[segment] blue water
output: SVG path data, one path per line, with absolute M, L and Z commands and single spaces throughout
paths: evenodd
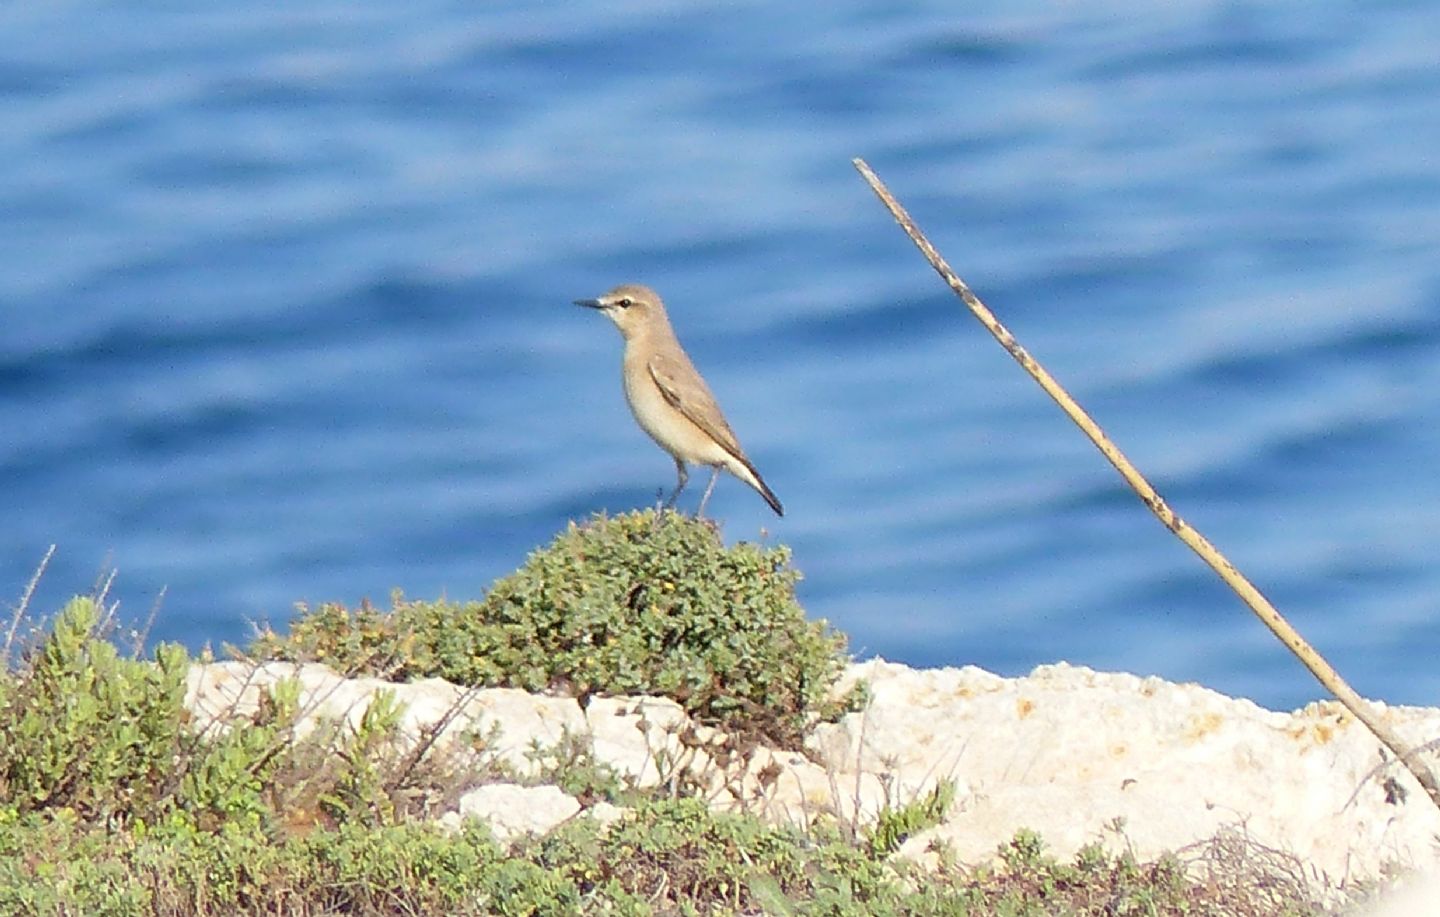
M 165 590 L 152 636 L 198 645 L 243 640 L 253 621 L 284 621 L 296 602 L 477 595 L 573 518 L 647 505 L 674 479 L 670 461 L 633 426 L 621 397 L 615 329 L 570 301 L 627 280 L 655 285 L 749 453 L 788 508 L 782 521 L 739 482 L 722 480 L 710 507 L 731 539 L 765 537 L 792 545 L 807 609 L 847 631 L 857 654 L 1019 673 L 1054 659 L 1196 681 L 1282 707 L 1318 696 L 1305 673 L 1201 563 L 1154 521 L 1105 463 L 941 285 L 850 167 L 866 156 L 982 298 L 1098 419 L 1181 513 L 1231 557 L 1365 694 L 1395 702 L 1440 704 L 1440 54 L 1440 6 L 1428 3 L 1179 2 L 1148 10 L 1131 4 L 882 4 L 843 0 L 793 10 L 770 3 L 347 4 L 10 4 L 0 11 L 0 208 L 6 228 L 0 250 L 0 595 L 12 605 L 49 544 L 59 545 L 34 605 L 48 611 L 113 565 L 122 615 L 142 620 Z

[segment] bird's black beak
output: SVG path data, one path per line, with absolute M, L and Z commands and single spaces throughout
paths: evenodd
M 602 309 L 607 305 L 599 299 L 581 299 L 573 301 L 575 305 L 598 309 Z

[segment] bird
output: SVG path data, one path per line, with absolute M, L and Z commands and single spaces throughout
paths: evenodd
M 712 473 L 696 514 L 702 518 L 721 468 L 756 490 L 778 516 L 784 517 L 783 506 L 745 454 L 713 395 L 676 337 L 660 295 L 645 285 L 626 283 L 596 298 L 575 300 L 575 305 L 596 309 L 616 324 L 624 340 L 622 375 L 626 399 L 639 426 L 674 459 L 677 472 L 677 486 L 664 505 L 672 508 L 688 480 L 688 464 L 711 466 Z

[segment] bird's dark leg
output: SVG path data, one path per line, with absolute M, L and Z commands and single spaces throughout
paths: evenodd
M 669 508 L 673 507 L 679 495 L 688 481 L 688 471 L 684 463 L 677 458 L 675 461 L 677 472 L 677 487 L 665 502 L 664 507 Z
M 712 466 L 712 475 L 701 499 L 697 513 L 697 518 L 703 518 L 705 507 L 711 495 L 720 471 L 720 466 Z

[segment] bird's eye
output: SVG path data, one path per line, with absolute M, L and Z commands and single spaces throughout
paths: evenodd
M 633 303 L 632 299 L 628 297 L 625 297 L 618 300 L 617 303 L 621 308 L 629 308 Z

